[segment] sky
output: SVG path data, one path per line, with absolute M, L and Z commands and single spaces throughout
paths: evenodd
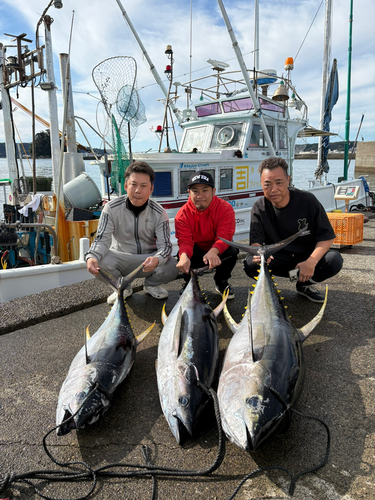
M 105 129 L 105 115 L 92 75 L 93 68 L 105 59 L 117 56 L 132 56 L 137 62 L 137 85 L 140 97 L 145 107 L 147 121 L 139 126 L 132 145 L 134 152 L 159 148 L 155 128 L 163 123 L 164 105 L 158 100 L 164 97 L 156 83 L 122 15 L 116 0 L 63 0 L 63 9 L 49 8 L 48 13 L 54 20 L 51 27 L 60 129 L 62 122 L 62 99 L 59 54 L 70 52 L 70 61 L 75 115 L 82 117 L 102 133 Z M 187 82 L 191 77 L 195 78 L 211 72 L 207 59 L 214 59 L 228 63 L 231 70 L 238 70 L 239 66 L 218 5 L 217 0 L 192 0 L 177 0 L 122 0 L 122 4 L 166 86 L 170 85 L 163 73 L 168 62 L 165 50 L 167 45 L 172 45 L 174 61 L 174 81 Z M 260 20 L 259 69 L 276 69 L 279 75 L 283 73 L 286 57 L 294 57 L 294 68 L 290 76 L 299 96 L 307 103 L 310 125 L 319 129 L 322 76 L 325 0 L 260 0 Z M 363 113 L 364 119 L 357 140 L 375 141 L 375 38 L 374 34 L 375 4 L 374 0 L 355 0 L 353 10 L 351 79 L 350 140 L 355 140 Z M 331 131 L 338 134 L 331 142 L 345 140 L 348 75 L 348 53 L 350 0 L 332 0 L 333 13 L 331 54 L 338 62 L 340 97 L 333 111 Z M 19 35 L 25 33 L 32 42 L 28 47 L 34 49 L 36 28 L 41 15 L 48 4 L 48 0 L 0 0 L 0 43 L 10 46 L 12 38 L 3 34 Z M 254 66 L 254 2 L 246 0 L 223 0 L 228 15 L 248 68 Z M 14 121 L 22 141 L 30 142 L 32 134 L 31 117 L 19 109 L 14 111 Z M 47 93 L 36 86 L 35 91 L 36 114 L 48 121 Z M 11 91 L 12 96 L 31 110 L 31 85 Z M 102 141 L 90 128 L 82 123 L 84 132 L 92 147 L 103 147 Z M 186 94 L 182 92 L 176 106 L 183 110 L 187 105 Z M 4 142 L 3 116 L 0 110 L 0 142 Z M 39 28 L 40 44 L 44 43 L 44 25 Z M 77 140 L 84 144 L 88 143 L 77 128 Z M 192 92 L 192 102 L 199 102 L 200 92 Z M 46 129 L 37 122 L 36 132 Z M 181 135 L 177 124 L 177 136 Z

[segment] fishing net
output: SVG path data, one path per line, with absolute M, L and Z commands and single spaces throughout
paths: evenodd
M 112 127 L 113 152 L 115 156 L 115 160 L 112 167 L 111 178 L 111 185 L 118 193 L 120 184 L 123 193 L 123 182 L 125 170 L 129 164 L 129 156 L 127 153 L 126 146 L 131 151 L 131 140 L 135 137 L 138 126 L 142 124 L 146 121 L 145 108 L 137 92 L 137 69 L 136 62 L 132 57 L 126 56 L 119 56 L 106 59 L 93 68 L 92 74 L 93 80 L 99 91 L 104 108 L 108 117 L 111 121 Z
M 129 156 L 124 145 L 119 131 L 114 117 L 112 114 L 112 135 L 115 160 L 112 164 L 111 171 L 111 176 L 110 180 L 111 186 L 118 194 L 125 194 L 124 184 L 125 172 L 126 169 L 129 165 L 130 161 Z

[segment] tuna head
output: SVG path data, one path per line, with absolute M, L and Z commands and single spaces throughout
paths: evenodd
M 197 385 L 197 374 L 195 366 L 191 364 L 187 366 L 182 363 L 178 366 L 179 376 L 174 378 L 172 382 L 174 386 L 172 390 L 167 391 L 163 391 L 163 397 L 161 400 L 163 411 L 169 426 L 178 444 L 182 444 L 186 435 L 192 436 L 194 428 L 199 419 L 201 413 L 205 407 L 208 400 L 206 393 Z
M 102 414 L 106 412 L 110 405 L 110 397 L 101 390 L 97 383 L 91 382 L 77 392 L 70 401 L 63 401 L 60 396 L 57 411 L 57 415 L 56 422 L 61 425 L 57 429 L 57 435 L 61 436 L 67 434 L 74 429 L 81 429 L 97 421 Z
M 223 429 L 230 441 L 246 451 L 253 451 L 260 447 L 276 430 L 280 432 L 282 426 L 289 424 L 289 420 L 286 422 L 287 416 L 283 414 L 283 405 L 269 389 L 267 385 L 263 385 L 260 376 L 265 374 L 254 373 L 249 376 L 243 376 L 239 377 L 238 375 L 227 381 L 226 386 L 221 388 L 220 403 Z

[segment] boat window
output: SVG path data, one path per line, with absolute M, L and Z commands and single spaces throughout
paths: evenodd
M 172 196 L 172 172 L 155 172 L 155 177 L 153 195 L 155 197 L 163 197 Z
M 206 126 L 196 127 L 190 128 L 186 130 L 180 150 L 182 152 L 192 152 L 195 147 L 198 151 L 202 150 L 207 128 Z
M 284 126 L 279 126 L 279 134 L 278 132 L 279 140 L 279 149 L 286 149 L 287 147 L 287 138 L 286 127 Z
M 239 148 L 242 134 L 243 123 L 232 123 L 230 124 L 220 124 L 215 126 L 211 142 L 210 148 L 215 149 L 228 147 L 235 148 Z
M 272 102 L 272 103 L 264 99 L 260 98 L 259 97 L 259 102 L 261 107 L 263 110 L 274 111 L 282 113 L 283 111 L 283 106 L 281 105 L 279 105 L 274 102 Z
M 187 194 L 187 185 L 190 177 L 194 172 L 195 174 L 195 170 L 181 170 L 179 173 L 179 194 L 182 195 Z
M 200 171 L 192 170 L 183 170 L 181 171 L 180 172 L 180 178 L 179 182 L 180 186 L 180 195 L 187 194 L 187 187 L 190 177 L 193 173 L 197 173 Z M 213 169 L 199 169 L 209 173 L 210 173 L 214 181 L 215 186 L 216 185 L 215 176 L 215 170 Z
M 262 147 L 263 143 L 263 133 L 259 124 L 253 124 L 250 140 L 249 147 L 252 148 Z
M 274 144 L 274 127 L 269 125 L 266 125 L 272 144 Z M 264 147 L 267 147 L 266 141 L 264 141 Z
M 250 97 L 239 99 L 223 102 L 222 101 L 223 108 L 225 113 L 240 111 L 253 109 L 254 106 Z
M 252 148 L 267 147 L 267 144 L 265 140 L 263 132 L 259 124 L 253 124 L 252 132 L 250 138 L 249 146 L 247 147 Z M 271 139 L 271 142 L 274 143 L 274 127 L 270 125 L 266 125 L 269 134 Z
M 220 104 L 218 103 L 209 103 L 211 104 L 206 104 L 198 106 L 194 106 L 198 114 L 198 117 L 204 117 L 212 115 L 220 114 L 221 112 Z
M 233 169 L 226 169 L 222 168 L 224 169 L 220 169 L 220 175 L 219 173 L 220 179 L 220 185 L 219 187 L 220 191 L 224 190 L 233 189 Z

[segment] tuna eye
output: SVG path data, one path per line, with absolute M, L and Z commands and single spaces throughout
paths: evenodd
M 180 402 L 181 406 L 185 407 L 189 405 L 189 398 L 186 396 L 181 396 L 179 399 L 179 404 Z
M 259 398 L 256 396 L 252 396 L 254 397 L 247 398 L 246 401 L 246 405 L 251 409 L 258 409 L 259 405 Z
M 86 395 L 86 393 L 84 392 L 79 392 L 81 393 L 77 393 L 76 397 L 78 401 L 81 401 L 85 399 Z

